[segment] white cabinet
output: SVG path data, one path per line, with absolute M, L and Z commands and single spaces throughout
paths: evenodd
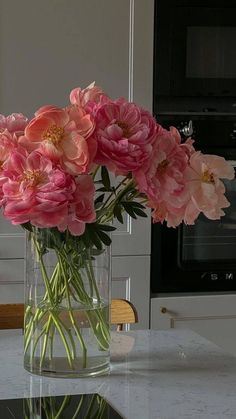
M 199 295 L 195 296 L 160 297 L 151 299 L 151 329 L 157 329 L 182 328 L 194 330 L 194 331 L 216 343 L 227 351 L 236 355 L 236 295 Z
M 113 224 L 118 228 L 112 233 L 112 255 L 122 255 L 126 256 L 133 255 L 150 255 L 151 251 L 151 224 L 150 215 L 147 211 L 148 217 L 146 218 L 140 218 L 136 220 L 132 218 L 128 215 L 124 213 L 124 225 L 117 222 Z
M 116 298 L 124 298 L 130 300 L 136 307 L 138 314 L 139 321 L 137 325 L 132 326 L 132 328 L 149 328 L 149 308 L 150 294 L 149 290 L 150 286 L 149 284 L 150 272 L 150 256 L 131 256 L 129 257 L 113 257 L 112 264 L 112 296 Z

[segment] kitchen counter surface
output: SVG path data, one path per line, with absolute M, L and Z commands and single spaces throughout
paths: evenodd
M 191 331 L 185 330 L 153 331 L 138 331 L 113 333 L 112 340 L 112 366 L 110 375 L 96 378 L 70 379 L 59 379 L 35 376 L 30 374 L 23 369 L 23 336 L 14 331 L 0 333 L 0 399 L 5 399 L 40 396 L 91 393 L 98 393 L 106 398 L 114 408 L 120 412 L 126 419 L 213 419 L 236 418 L 236 357 L 228 354 L 215 345 Z

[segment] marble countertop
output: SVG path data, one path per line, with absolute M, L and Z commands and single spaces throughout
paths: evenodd
M 87 379 L 59 379 L 35 376 L 30 374 L 23 369 L 23 336 L 12 331 L 0 334 L 0 399 L 56 395 L 90 393 L 98 393 L 103 396 L 127 419 L 220 419 L 236 417 L 236 357 L 228 354 L 215 345 L 191 331 L 185 330 L 179 330 L 157 331 L 145 330 L 139 331 L 114 333 L 112 347 L 112 366 L 110 375 L 101 377 Z

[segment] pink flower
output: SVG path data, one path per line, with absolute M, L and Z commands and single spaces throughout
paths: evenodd
M 3 171 L 7 161 L 12 152 L 12 151 L 17 149 L 17 138 L 15 134 L 11 134 L 6 128 L 4 131 L 0 132 L 0 204 L 1 206 L 3 196 L 2 187 L 6 180 L 7 180 L 3 174 Z
M 156 122 L 150 113 L 132 103 L 127 102 L 126 100 L 121 98 L 115 101 L 108 100 L 102 97 L 100 102 L 94 109 L 94 114 L 96 125 L 94 135 L 98 143 L 97 153 L 95 159 L 95 163 L 107 166 L 108 169 L 116 174 L 126 175 L 130 172 L 136 171 L 146 163 L 152 152 L 152 144 L 157 133 L 161 128 Z
M 64 170 L 73 175 L 83 173 L 87 173 L 90 169 L 91 164 L 96 151 L 96 143 L 93 139 L 88 140 L 78 132 L 84 131 L 81 127 L 86 125 L 85 131 L 88 132 L 88 125 L 87 121 L 81 122 L 81 126 L 78 128 L 80 115 L 76 112 L 76 121 L 71 121 L 69 113 L 65 110 L 52 106 L 45 106 L 36 111 L 36 117 L 32 119 L 25 129 L 25 136 L 20 138 L 19 142 L 30 151 L 36 149 L 42 154 L 49 158 L 54 162 L 59 163 Z
M 87 113 L 86 112 L 83 108 L 76 105 L 71 105 L 66 108 L 66 110 L 69 116 L 71 123 L 71 128 L 86 139 L 90 140 L 91 139 L 87 137 L 90 137 L 93 132 L 95 127 L 95 123 L 93 118 L 91 114 Z M 95 144 L 96 144 L 95 140 L 93 140 Z
M 196 218 L 201 211 L 208 219 L 219 219 L 224 213 L 222 209 L 228 207 L 230 204 L 224 195 L 225 191 L 225 187 L 220 178 L 230 179 L 234 179 L 234 168 L 222 157 L 211 155 L 205 155 L 200 152 L 196 152 L 190 156 L 189 166 L 185 170 L 184 174 L 186 183 L 191 197 L 191 200 L 186 207 L 186 211 L 189 210 L 189 205 L 191 210 L 189 212 L 191 213 L 193 207 L 195 206 Z M 186 216 L 186 223 L 190 223 Z M 194 221 L 190 216 L 190 221 Z
M 87 107 L 85 106 L 91 102 L 95 102 L 95 103 L 99 101 L 100 96 L 104 95 L 104 93 L 101 88 L 95 85 L 95 81 L 88 86 L 84 89 L 79 88 L 81 87 L 75 88 L 73 89 L 70 94 L 70 101 L 72 105 L 77 105 L 80 107 Z
M 187 147 L 180 144 L 180 137 L 178 131 L 173 127 L 168 131 L 163 129 L 156 137 L 152 147 L 152 153 L 148 161 L 148 165 L 134 173 L 134 177 L 137 183 L 137 187 L 140 192 L 145 193 L 149 201 L 156 204 L 165 203 L 161 206 L 166 208 L 166 205 L 181 208 L 186 200 L 185 180 L 183 175 L 184 171 L 187 166 L 191 149 L 192 145 L 187 146 Z
M 17 140 L 16 136 L 12 134 L 6 129 L 4 131 L 0 132 L 0 170 L 1 170 L 4 163 L 7 159 L 12 151 L 17 148 Z
M 23 114 L 19 113 L 14 113 L 6 117 L 4 115 L 0 115 L 0 132 L 4 131 L 6 128 L 10 133 L 14 133 L 18 136 L 22 134 L 27 124 L 28 120 Z
M 2 187 L 3 195 L 2 203 L 4 210 L 4 216 L 14 224 L 20 224 L 28 222 L 35 226 L 42 228 L 56 227 L 61 231 L 69 230 L 74 235 L 80 235 L 84 232 L 86 223 L 90 223 L 95 221 L 96 217 L 94 206 L 94 200 L 95 188 L 92 178 L 88 175 L 81 175 L 76 178 L 63 171 L 58 167 L 53 165 L 49 159 L 36 151 L 34 151 L 27 156 L 22 154 L 18 151 L 13 151 L 10 156 L 4 169 L 3 174 L 5 178 L 5 182 Z
M 168 202 L 160 202 L 159 204 L 155 203 L 153 203 L 150 201 L 147 206 L 151 208 L 152 208 L 152 218 L 154 223 L 163 223 L 165 220 L 167 224 L 167 227 L 176 227 L 184 220 L 186 211 L 186 206 L 185 204 L 179 207 L 179 208 L 168 204 Z
M 59 231 L 64 231 L 67 227 L 72 235 L 80 235 L 84 233 L 86 223 L 93 223 L 96 219 L 96 215 L 94 207 L 94 201 L 95 189 L 93 181 L 90 175 L 82 175 L 77 178 L 76 183 L 76 189 L 73 196 L 73 200 L 70 205 L 67 217 L 63 221 L 58 227 Z
M 67 214 L 68 203 L 72 200 L 76 186 L 72 177 L 58 169 L 53 167 L 51 161 L 37 152 L 33 152 L 27 156 L 23 155 L 18 151 L 13 151 L 3 172 L 4 175 L 7 179 L 3 185 L 3 204 L 5 217 L 11 220 L 12 224 L 21 224 L 30 221 L 34 225 L 41 227 L 54 227 L 61 223 Z

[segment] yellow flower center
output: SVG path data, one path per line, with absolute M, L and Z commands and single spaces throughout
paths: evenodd
M 63 139 L 64 133 L 64 129 L 55 125 L 53 125 L 47 129 L 44 133 L 43 136 L 43 140 L 47 140 L 52 142 L 55 145 L 59 144 L 62 139 Z
M 210 183 L 214 184 L 215 182 L 213 173 L 209 172 L 209 170 L 205 170 L 202 175 L 201 177 L 201 181 L 205 183 Z
M 116 121 L 116 125 L 118 125 L 123 131 L 123 133 L 124 137 L 128 138 L 133 134 L 130 131 L 128 124 L 124 122 L 120 121 Z
M 158 174 L 162 174 L 164 173 L 166 169 L 169 164 L 169 161 L 166 159 L 165 159 L 158 165 L 157 170 Z
M 32 171 L 28 170 L 26 171 L 25 171 L 23 175 L 22 175 L 20 180 L 22 181 L 26 181 L 30 183 L 32 187 L 33 186 L 36 186 L 44 181 L 46 177 L 44 173 L 40 170 L 34 170 Z

